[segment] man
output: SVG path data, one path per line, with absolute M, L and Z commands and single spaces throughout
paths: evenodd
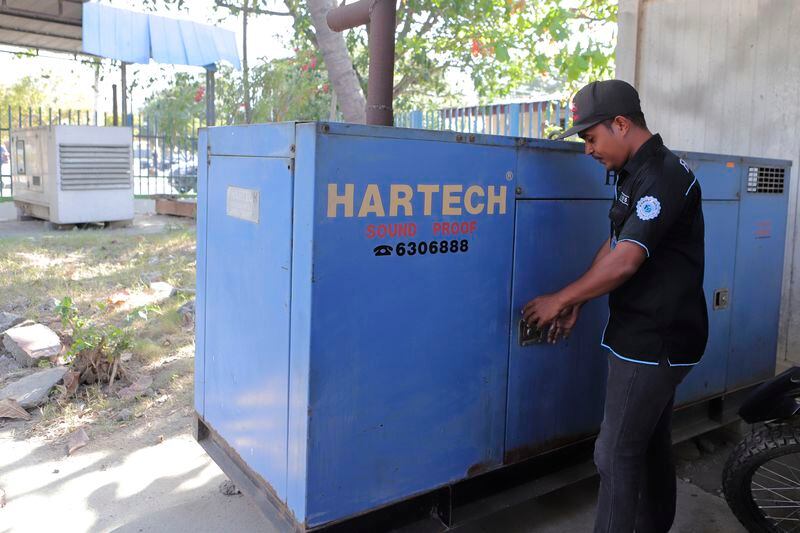
M 593 82 L 580 90 L 573 99 L 573 126 L 560 137 L 578 134 L 585 142 L 585 152 L 617 175 L 616 194 L 610 211 L 611 235 L 597 253 L 588 272 L 556 293 L 533 298 L 522 311 L 527 323 L 547 330 L 550 343 L 567 336 L 576 322 L 582 303 L 609 293 L 610 318 L 602 337 L 602 346 L 608 350 L 608 376 L 604 417 L 595 447 L 595 461 L 601 478 L 595 532 L 667 533 L 674 519 L 676 482 L 671 453 L 671 419 L 675 389 L 704 353 L 708 334 L 708 319 L 703 287 L 704 261 L 704 228 L 700 186 L 687 164 L 665 147 L 660 136 L 649 133 L 635 88 L 620 80 Z

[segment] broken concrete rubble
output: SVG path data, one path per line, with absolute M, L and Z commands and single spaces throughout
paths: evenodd
M 7 312 L 0 312 L 0 333 L 1 333 L 21 323 L 24 319 L 19 315 Z
M 50 389 L 62 380 L 67 371 L 66 367 L 55 367 L 36 372 L 9 384 L 0 389 L 0 400 L 11 398 L 17 401 L 20 406 L 26 409 L 32 408 L 41 405 L 47 400 Z
M 22 324 L 5 331 L 3 342 L 6 349 L 22 366 L 30 367 L 42 360 L 58 355 L 62 350 L 62 344 L 57 334 L 45 325 L 33 323 L 35 324 Z
M 162 281 L 157 281 L 150 283 L 150 288 L 155 294 L 159 299 L 165 299 L 174 296 L 176 293 L 176 289 L 170 284 L 166 282 Z

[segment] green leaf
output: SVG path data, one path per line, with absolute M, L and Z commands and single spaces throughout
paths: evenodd
M 498 61 L 505 62 L 509 61 L 510 59 L 509 53 L 507 48 L 504 44 L 496 43 L 495 46 L 495 56 Z

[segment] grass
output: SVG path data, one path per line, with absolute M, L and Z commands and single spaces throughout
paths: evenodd
M 164 233 L 143 235 L 97 230 L 50 232 L 35 236 L 0 238 L 0 311 L 9 311 L 58 329 L 60 325 L 54 310 L 54 301 L 70 295 L 81 315 L 99 324 L 112 324 L 130 329 L 133 335 L 132 359 L 128 364 L 134 374 L 147 373 L 154 377 L 153 390 L 149 396 L 122 401 L 99 386 L 81 386 L 75 398 L 50 400 L 42 409 L 42 415 L 31 430 L 52 437 L 62 436 L 80 426 L 91 425 L 98 431 L 112 430 L 116 425 L 114 413 L 126 407 L 137 416 L 143 416 L 154 405 L 190 404 L 194 345 L 194 334 L 190 324 L 185 324 L 177 309 L 192 297 L 195 284 L 195 243 L 193 231 L 182 228 L 168 228 Z M 148 290 L 152 277 L 167 282 L 179 289 L 178 294 L 160 301 L 137 305 L 152 293 Z M 112 306 L 110 296 L 125 292 L 127 301 Z M 117 390 L 127 383 L 116 383 Z

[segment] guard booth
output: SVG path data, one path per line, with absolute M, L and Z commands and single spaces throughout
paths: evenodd
M 196 388 L 197 438 L 224 471 L 283 528 L 300 531 L 364 526 L 369 517 L 431 513 L 447 525 L 457 522 L 459 502 L 473 499 L 482 480 L 496 480 L 527 465 L 545 465 L 556 453 L 590 443 L 601 422 L 607 357 L 599 342 L 609 312 L 604 299 L 588 303 L 570 340 L 551 346 L 521 323 L 521 307 L 534 296 L 555 291 L 584 272 L 609 232 L 608 213 L 615 181 L 575 143 L 331 123 L 290 123 L 214 128 L 201 132 L 198 213 Z M 706 226 L 706 287 L 711 333 L 707 354 L 680 387 L 678 403 L 682 412 L 699 414 L 701 423 L 721 424 L 727 401 L 774 373 L 789 171 L 787 161 L 681 153 L 697 176 L 703 191 Z M 368 530 L 385 528 L 387 522 L 373 521 Z

